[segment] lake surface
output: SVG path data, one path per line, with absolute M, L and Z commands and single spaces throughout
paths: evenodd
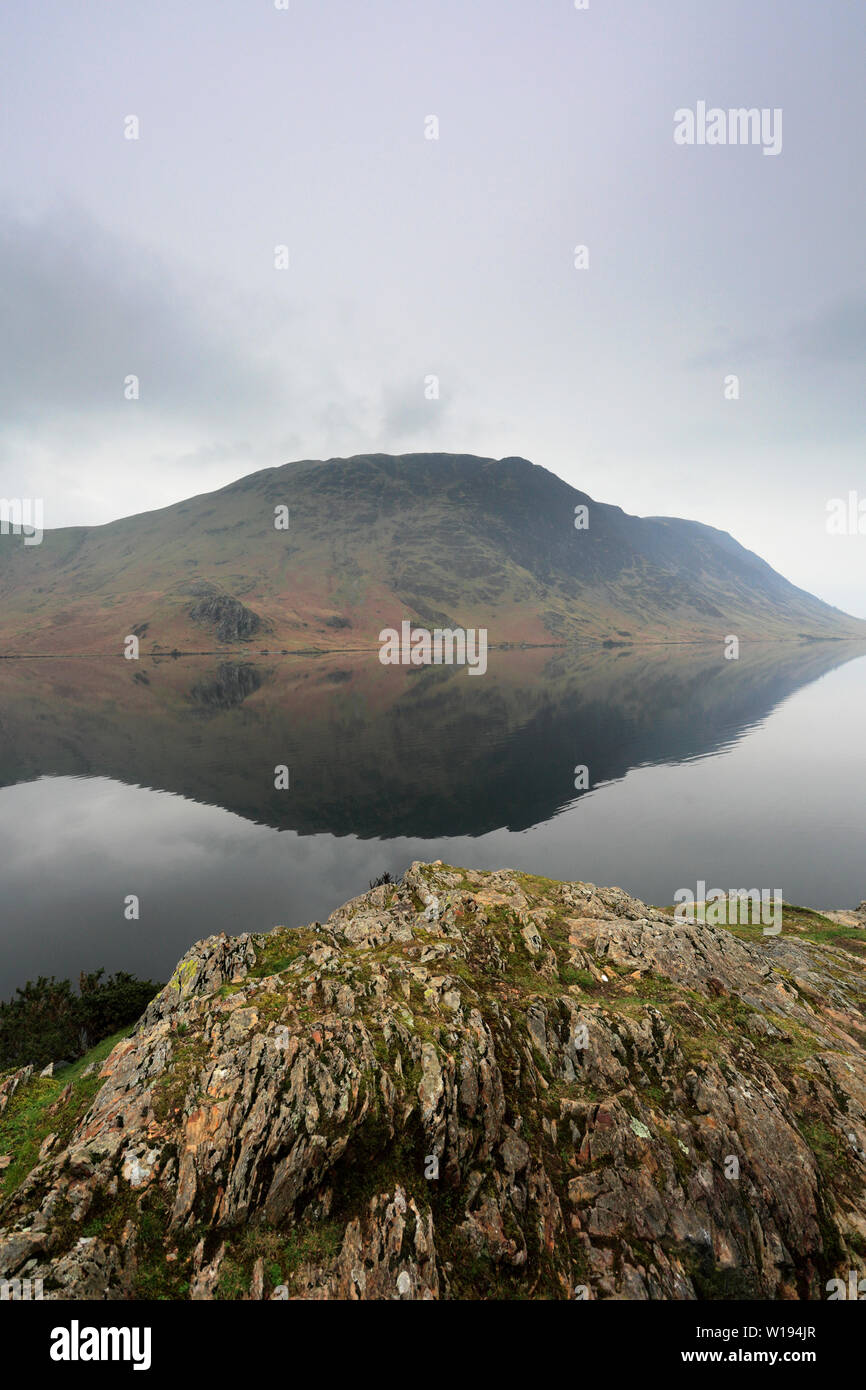
M 617 884 L 651 903 L 669 904 L 680 887 L 779 887 L 787 900 L 811 906 L 852 906 L 866 896 L 866 738 L 866 650 L 829 642 L 746 648 L 735 662 L 708 648 L 617 649 L 576 654 L 554 649 L 491 653 L 484 677 L 470 677 L 466 670 L 383 668 L 372 653 L 315 658 L 6 661 L 0 662 L 0 999 L 40 973 L 76 978 L 81 970 L 122 968 L 163 980 L 192 941 L 216 932 L 259 931 L 321 919 L 386 869 L 397 875 L 415 858 L 486 868 L 510 866 L 554 877 Z M 275 788 L 276 766 L 289 767 L 289 789 Z M 589 789 L 575 790 L 575 767 L 588 768 Z M 139 897 L 139 920 L 126 920 L 127 896 Z

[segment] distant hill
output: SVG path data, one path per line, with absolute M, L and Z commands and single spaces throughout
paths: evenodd
M 743 637 L 864 637 L 866 625 L 795 587 L 726 533 L 699 523 L 663 517 L 641 519 L 594 500 L 528 460 L 439 454 L 379 455 L 297 462 L 258 472 L 213 493 L 108 524 L 46 532 L 41 545 L 25 546 L 20 536 L 0 535 L 0 654 L 119 653 L 127 633 L 140 634 L 142 651 L 335 650 L 376 646 L 379 630 L 408 618 L 423 626 L 486 627 L 490 644 L 719 640 L 731 632 Z M 276 507 L 289 507 L 289 530 L 274 528 Z M 575 529 L 575 508 L 587 508 L 588 527 Z

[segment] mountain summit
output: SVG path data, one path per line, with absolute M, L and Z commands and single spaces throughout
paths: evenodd
M 40 545 L 25 546 L 20 535 L 0 535 L 0 654 L 119 653 L 127 633 L 140 635 L 142 653 L 164 650 L 200 651 L 244 647 L 296 650 L 372 647 L 382 629 L 407 618 L 422 626 L 487 628 L 490 644 L 607 641 L 721 640 L 730 632 L 746 638 L 863 636 L 866 625 L 797 588 L 726 533 L 700 523 L 665 517 L 637 518 L 578 491 L 548 471 L 521 458 L 490 459 L 453 454 L 376 455 L 300 462 L 257 472 L 218 491 L 106 525 L 47 531 Z

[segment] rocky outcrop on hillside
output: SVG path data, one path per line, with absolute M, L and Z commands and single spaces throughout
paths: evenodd
M 101 1087 L 70 1133 L 41 1145 L 39 1158 L 0 1209 L 0 1278 L 43 1278 L 48 1298 L 586 1298 L 598 1299 L 825 1298 L 826 1281 L 862 1267 L 866 1249 L 866 960 L 844 936 L 788 925 L 778 937 L 675 920 L 615 889 L 552 881 L 514 872 L 471 872 L 415 863 L 399 884 L 379 885 L 312 927 L 202 941 L 191 950 L 133 1031 L 101 1065 Z
M 866 900 L 862 900 L 855 909 L 833 910 L 828 910 L 823 914 L 831 920 L 846 926 L 866 929 Z
M 189 609 L 189 617 L 195 622 L 212 628 L 218 641 L 226 643 L 249 640 L 262 626 L 260 616 L 231 595 L 215 593 L 200 598 Z
M 21 1085 L 26 1083 L 33 1074 L 33 1065 L 29 1065 L 0 1076 L 0 1116 L 3 1113 L 12 1097 Z

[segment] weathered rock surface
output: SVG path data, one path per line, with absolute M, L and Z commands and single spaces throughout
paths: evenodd
M 33 1066 L 29 1065 L 7 1073 L 0 1078 L 0 1115 L 6 1108 L 7 1104 L 18 1088 L 29 1080 L 33 1072 Z
M 866 900 L 862 900 L 855 909 L 847 910 L 828 910 L 823 914 L 830 919 L 846 926 L 859 928 L 866 930 Z
M 826 1281 L 863 1267 L 866 1250 L 866 960 L 844 945 L 790 933 L 768 938 L 674 919 L 616 890 L 507 872 L 479 873 L 413 864 L 401 884 L 379 886 L 336 911 L 325 925 L 202 941 L 189 952 L 135 1029 L 101 1066 L 102 1087 L 70 1135 L 47 1149 L 0 1210 L 0 1278 L 42 1277 L 47 1298 L 298 1298 L 407 1299 L 520 1297 L 652 1299 L 825 1297 Z
M 226 594 L 214 594 L 201 598 L 189 608 L 189 617 L 195 622 L 211 627 L 220 642 L 246 641 L 263 626 L 259 615 L 233 596 Z

